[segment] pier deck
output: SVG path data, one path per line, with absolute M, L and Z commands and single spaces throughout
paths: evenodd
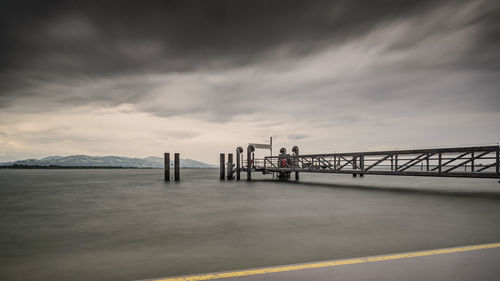
M 350 174 L 354 176 L 377 175 L 414 176 L 451 177 L 487 178 L 500 178 L 500 146 L 483 146 L 425 149 L 398 150 L 317 154 L 299 154 L 298 146 L 293 148 L 293 154 L 287 154 L 285 148 L 281 148 L 279 156 L 268 156 L 262 159 L 255 159 L 253 155 L 254 145 L 250 144 L 247 150 L 247 158 L 237 163 L 236 172 L 239 179 L 239 172 L 247 172 L 247 180 L 251 180 L 251 173 L 258 172 L 265 174 L 278 173 L 278 177 L 284 179 L 289 178 L 291 173 L 295 173 L 295 178 L 298 179 L 298 173 L 327 173 Z M 237 153 L 237 159 L 242 151 L 240 147 Z

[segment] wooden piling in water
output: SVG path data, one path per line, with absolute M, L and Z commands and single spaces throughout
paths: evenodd
M 174 177 L 175 181 L 179 181 L 180 179 L 180 155 L 179 153 L 175 153 L 174 156 Z
M 241 161 L 240 156 L 241 158 L 241 154 L 243 151 L 244 150 L 240 147 L 239 146 L 236 150 L 236 180 L 240 180 L 240 178 L 241 170 L 240 172 L 241 166 Z
M 222 153 L 220 155 L 220 180 L 225 180 L 225 155 L 226 154 Z
M 299 154 L 299 150 L 298 146 L 294 146 L 292 149 L 292 151 L 294 154 L 294 156 L 298 156 Z M 298 181 L 299 179 L 299 172 L 296 171 L 295 174 L 295 180 Z M 297 162 L 293 162 L 295 163 L 292 165 L 296 166 L 297 164 Z M 294 158 L 295 160 L 293 161 L 297 161 L 296 158 Z
M 233 154 L 231 153 L 228 154 L 227 172 L 227 178 L 228 180 L 232 180 L 234 179 L 233 174 Z
M 252 176 L 251 176 L 253 161 L 254 160 L 253 157 L 254 154 L 252 153 L 256 150 L 255 149 L 253 145 L 249 145 L 247 148 L 247 180 L 250 181 L 251 181 Z
M 166 181 L 170 181 L 170 153 L 164 153 L 164 180 Z

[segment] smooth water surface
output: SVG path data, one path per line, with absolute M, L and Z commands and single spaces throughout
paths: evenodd
M 182 182 L 163 182 L 163 171 L 159 169 L 25 170 L 1 169 L 0 174 L 0 248 L 0 279 L 6 280 L 130 280 L 333 259 L 494 242 L 500 242 L 500 185 L 495 179 L 461 179 L 372 176 L 357 179 L 347 175 L 301 174 L 301 182 L 272 181 L 270 176 L 255 176 L 259 180 L 235 182 L 218 181 L 218 169 L 182 169 Z

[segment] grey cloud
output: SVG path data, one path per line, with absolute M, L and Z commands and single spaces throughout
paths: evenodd
M 299 140 L 307 138 L 309 136 L 306 134 L 289 134 L 288 137 L 290 140 Z
M 92 105 L 110 107 L 126 103 L 135 105 L 135 109 L 163 117 L 182 115 L 222 122 L 258 114 L 330 123 L 341 122 L 358 122 L 364 113 L 375 119 L 398 113 L 411 114 L 431 113 L 436 111 L 451 112 L 464 108 L 469 111 L 496 110 L 500 104 L 498 74 L 500 57 L 498 20 L 500 13 L 497 1 L 263 1 L 231 1 L 105 1 L 101 2 L 27 1 L 3 2 L 0 11 L 1 20 L 0 47 L 0 108 L 14 108 L 18 111 L 48 111 L 67 106 Z M 322 67 L 298 70 L 319 54 L 344 45 L 348 50 L 344 56 L 327 58 Z M 371 55 L 356 57 L 348 51 L 360 47 L 359 55 L 373 47 L 381 48 Z M 345 68 L 332 75 L 328 72 L 341 62 Z
M 84 74 L 89 76 L 122 74 L 130 72 L 175 71 L 248 63 L 257 60 L 267 52 L 283 46 L 297 55 L 313 51 L 320 47 L 365 33 L 380 23 L 427 11 L 437 5 L 437 1 L 274 1 L 257 0 L 235 1 L 199 1 L 102 1 L 98 3 L 89 1 L 43 1 L 3 1 L 0 14 L 2 19 L 1 46 L 2 56 L 0 61 L 3 69 L 25 69 L 54 72 L 64 76 Z
M 103 136 L 92 136 L 84 135 L 72 132 L 67 132 L 72 128 L 68 128 L 64 128 L 50 129 L 32 132 L 24 132 L 21 134 L 12 135 L 14 134 L 8 134 L 0 135 L 6 138 L 10 138 L 15 139 L 19 141 L 36 143 L 43 144 L 59 143 L 64 142 L 80 143 L 101 142 L 105 142 L 106 140 Z
M 169 138 L 185 140 L 186 139 L 190 139 L 201 135 L 201 133 L 197 131 L 189 130 L 182 130 L 176 129 L 168 130 L 168 129 L 160 132 L 156 132 L 159 138 L 165 138 L 165 137 Z
M 193 67 L 197 68 L 213 64 L 214 57 L 220 63 L 240 63 L 260 57 L 263 53 L 275 47 L 296 45 L 298 53 L 312 50 L 323 42 L 329 42 L 361 34 L 379 23 L 423 12 L 435 6 L 436 1 L 316 1 L 268 1 L 262 0 L 232 1 L 197 1 L 102 1 L 98 3 L 86 1 L 65 2 L 61 1 L 8 1 L 2 4 L 2 17 L 4 24 L 2 47 L 14 58 L 2 60 L 15 65 L 25 65 L 35 58 L 42 62 L 57 64 L 66 71 L 106 73 L 121 70 L 147 68 L 164 54 L 165 69 L 180 70 Z M 148 59 L 148 54 L 154 55 Z

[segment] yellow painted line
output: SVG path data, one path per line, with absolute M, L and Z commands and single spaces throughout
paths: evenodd
M 445 254 L 462 252 L 495 248 L 500 248 L 500 243 L 492 243 L 490 244 L 485 244 L 450 248 L 412 252 L 396 254 L 347 259 L 320 262 L 303 264 L 290 265 L 271 267 L 256 269 L 242 270 L 229 272 L 215 273 L 178 277 L 155 279 L 157 281 L 194 281 L 220 279 L 234 277 L 258 275 L 281 272 L 320 268 L 353 264 L 357 264 L 382 261 L 403 259 L 410 258 Z

